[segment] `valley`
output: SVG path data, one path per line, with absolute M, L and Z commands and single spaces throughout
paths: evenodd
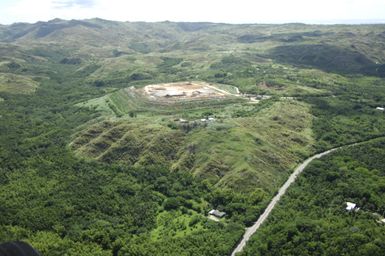
M 20 240 L 27 241 L 45 255 L 230 255 L 242 238 L 245 230 L 256 222 L 299 164 L 312 156 L 341 146 L 367 141 L 354 147 L 347 147 L 311 162 L 277 203 L 264 223 L 249 240 L 240 255 L 347 255 L 363 245 L 360 255 L 373 255 L 384 250 L 381 233 L 384 227 L 374 221 L 372 216 L 363 212 L 351 217 L 340 206 L 346 202 L 357 202 L 362 208 L 381 213 L 384 209 L 383 190 L 384 153 L 385 115 L 376 108 L 384 106 L 385 92 L 384 67 L 385 60 L 384 25 L 320 25 L 290 24 L 277 25 L 158 22 L 118 22 L 99 19 L 69 20 L 56 19 L 47 22 L 12 24 L 0 28 L 0 241 Z M 217 222 L 208 218 L 212 208 L 226 213 Z M 349 252 L 344 245 L 350 241 L 354 244 Z M 336 242 L 327 238 L 329 229 Z

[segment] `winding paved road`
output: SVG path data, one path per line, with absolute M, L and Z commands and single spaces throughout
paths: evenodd
M 244 234 L 242 239 L 234 250 L 231 254 L 231 256 L 235 256 L 236 253 L 241 252 L 244 247 L 249 239 L 258 229 L 261 225 L 267 218 L 277 203 L 286 192 L 287 188 L 294 182 L 297 177 L 305 168 L 309 163 L 315 159 L 319 158 L 332 152 L 340 148 L 340 147 L 334 148 L 324 152 L 315 155 L 307 159 L 295 169 L 288 179 L 279 190 L 278 192 L 271 201 L 263 213 L 258 219 L 251 227 L 247 228 Z

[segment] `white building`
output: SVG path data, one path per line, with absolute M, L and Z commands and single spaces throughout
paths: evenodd
M 351 211 L 355 210 L 353 211 L 358 211 L 359 209 L 360 208 L 356 207 L 356 204 L 351 202 L 346 202 L 347 207 L 346 208 L 347 211 Z
M 214 209 L 213 209 L 209 211 L 209 215 L 210 215 L 220 218 L 224 217 L 226 214 L 225 212 L 222 212 L 218 210 Z
M 385 109 L 384 107 L 376 107 L 376 110 L 384 111 Z

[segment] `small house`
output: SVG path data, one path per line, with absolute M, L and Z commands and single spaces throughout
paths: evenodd
M 356 208 L 356 204 L 351 202 L 346 202 L 347 207 L 346 208 L 347 211 L 358 211 L 359 209 L 357 206 Z
M 226 214 L 225 212 L 222 212 L 218 210 L 214 209 L 213 209 L 209 211 L 209 215 L 210 215 L 220 218 L 224 217 Z
M 384 111 L 385 109 L 384 107 L 376 107 L 376 110 Z

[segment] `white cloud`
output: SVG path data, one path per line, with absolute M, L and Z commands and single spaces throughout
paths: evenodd
M 55 8 L 68 8 L 76 6 L 79 6 L 85 8 L 90 8 L 94 7 L 95 3 L 95 1 L 93 0 L 53 0 L 53 4 L 55 5 Z
M 345 20 L 376 20 L 385 19 L 385 0 L 317 0 L 267 0 L 263 1 L 257 0 L 192 0 L 188 1 L 178 0 L 25 0 L 9 1 L 8 8 L 0 8 L 0 23 L 8 23 L 20 21 L 34 22 L 40 20 L 47 20 L 55 18 L 72 19 L 81 19 L 97 17 L 114 20 L 129 21 L 161 21 L 165 20 L 180 21 L 204 21 L 238 23 L 268 23 L 291 22 L 319 22 Z

